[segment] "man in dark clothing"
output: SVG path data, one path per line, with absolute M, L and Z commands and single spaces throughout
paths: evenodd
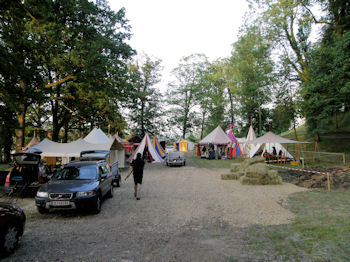
M 142 158 L 141 153 L 137 153 L 137 158 L 132 161 L 131 166 L 131 170 L 133 171 L 134 183 L 134 195 L 138 201 L 139 199 L 140 201 L 140 196 L 139 198 L 140 192 L 143 176 L 143 170 L 145 162 L 144 161 Z

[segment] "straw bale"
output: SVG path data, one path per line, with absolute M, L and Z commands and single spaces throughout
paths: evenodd
M 244 176 L 243 175 L 240 179 L 241 184 L 246 185 L 259 185 L 260 183 L 259 184 L 259 179 L 257 178 L 251 178 Z
M 233 163 L 232 165 L 231 163 L 231 169 L 230 170 L 232 173 L 235 172 L 239 171 L 241 167 L 241 165 L 237 163 Z
M 247 173 L 252 173 L 267 174 L 268 170 L 268 169 L 265 163 L 257 163 L 255 164 L 250 166 L 246 169 Z
M 250 158 L 246 160 L 249 164 L 250 165 L 252 165 L 258 163 L 265 163 L 265 159 L 262 157 L 253 157 L 255 158 Z
M 274 170 L 268 170 L 268 177 L 272 179 L 278 176 L 278 171 Z
M 221 174 L 221 179 L 224 180 L 237 180 L 236 176 L 232 174 Z
M 246 172 L 245 176 L 251 178 L 256 178 L 261 179 L 265 177 L 267 175 L 263 173 L 259 173 L 246 171 Z

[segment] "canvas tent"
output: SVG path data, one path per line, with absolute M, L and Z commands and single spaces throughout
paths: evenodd
M 23 152 L 36 145 L 39 143 L 39 140 L 37 139 L 35 135 L 34 135 L 30 142 L 23 148 Z
M 250 144 L 249 141 L 252 141 L 256 139 L 256 136 L 252 126 L 251 124 L 246 138 L 244 142 L 242 140 L 243 147 L 243 151 L 242 149 L 243 154 L 247 155 L 251 156 L 250 155 L 252 151 L 257 152 L 261 146 L 261 144 Z
M 166 156 L 167 155 L 163 148 L 158 141 L 156 137 L 157 136 L 154 136 L 152 142 L 152 144 L 160 158 L 164 159 Z
M 103 144 L 108 143 L 111 141 L 108 137 L 108 136 L 104 134 L 104 132 L 100 129 L 95 127 L 84 139 L 87 142 L 95 144 Z
M 283 156 L 286 158 L 293 158 L 293 156 L 281 145 L 283 144 L 302 143 L 306 143 L 304 142 L 296 141 L 284 138 L 276 135 L 271 132 L 269 132 L 266 134 L 256 139 L 249 141 L 245 142 L 254 145 L 258 145 L 260 146 L 255 146 L 254 149 L 249 152 L 249 157 L 253 157 L 264 144 L 265 146 L 262 153 L 263 155 L 266 151 L 267 152 L 272 155 L 274 148 L 273 150 L 274 146 L 277 154 L 281 151 Z
M 205 145 L 209 144 L 218 145 L 226 145 L 232 141 L 227 137 L 227 136 L 220 126 L 219 126 L 216 128 L 209 134 L 198 143 L 200 145 Z
M 178 150 L 176 151 L 187 152 L 188 148 L 187 150 L 187 140 L 186 140 L 183 138 L 178 138 L 178 139 L 174 141 L 174 147 Z
M 130 157 L 127 161 L 132 162 L 132 160 L 136 159 L 137 153 L 141 153 L 142 156 L 145 149 L 146 147 L 149 156 L 151 160 L 151 162 L 161 162 L 163 161 L 156 151 L 152 144 L 152 142 L 147 132 L 146 132 L 141 142 L 135 151 Z

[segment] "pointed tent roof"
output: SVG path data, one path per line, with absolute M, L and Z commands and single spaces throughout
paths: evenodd
M 248 141 L 255 140 L 256 138 L 255 132 L 254 131 L 252 126 L 251 124 L 247 135 L 247 136 L 246 140 Z
M 34 135 L 30 142 L 23 148 L 23 151 L 25 151 L 34 146 L 35 145 L 36 145 L 40 142 L 36 137 L 35 135 Z
M 111 141 L 105 133 L 100 129 L 95 127 L 84 139 L 86 142 L 94 144 L 99 144 L 110 143 Z
M 130 162 L 134 159 L 136 159 L 137 153 L 139 153 L 143 154 L 145 147 L 147 146 L 149 154 L 150 154 L 152 162 L 161 162 L 163 161 L 157 153 L 155 149 L 152 144 L 152 142 L 147 132 L 146 132 L 140 144 L 135 151 L 130 157 L 128 160 Z
M 230 143 L 231 141 L 227 136 L 220 126 L 214 129 L 214 130 L 198 143 L 199 144 L 201 145 L 206 144 L 217 144 L 221 145 Z
M 251 144 L 256 144 L 273 143 L 289 144 L 294 143 L 306 143 L 308 142 L 304 142 L 287 139 L 274 134 L 272 132 L 268 132 L 267 134 L 256 139 L 249 141 L 245 142 Z

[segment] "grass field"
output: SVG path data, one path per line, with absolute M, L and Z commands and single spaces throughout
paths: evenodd
M 311 191 L 292 195 L 286 205 L 287 208 L 297 215 L 292 224 L 287 225 L 266 227 L 258 226 L 253 228 L 250 232 L 250 246 L 259 254 L 272 254 L 284 261 L 348 261 L 350 257 L 350 192 L 341 192 Z

